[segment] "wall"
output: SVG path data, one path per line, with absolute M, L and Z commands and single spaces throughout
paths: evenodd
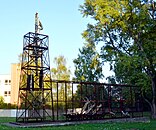
M 11 75 L 0 75 L 0 97 L 1 95 L 4 99 L 5 104 L 6 103 L 10 103 L 11 91 Z
M 11 64 L 11 99 L 10 103 L 13 104 L 17 104 L 18 96 L 19 86 L 20 72 L 20 64 L 18 64 L 14 63 L 16 64 Z
M 0 109 L 0 117 L 16 117 L 16 109 Z

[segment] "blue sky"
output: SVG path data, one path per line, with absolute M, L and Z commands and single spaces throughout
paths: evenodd
M 1 1 L 0 8 L 0 45 L 1 45 L 0 50 L 0 74 L 10 74 L 10 69 L 11 63 L 15 63 L 18 62 L 18 54 L 22 53 L 23 43 L 23 35 L 29 32 L 34 32 L 34 21 L 35 13 L 38 12 L 41 23 L 42 22 L 44 30 L 40 33 L 42 33 L 49 35 L 50 47 L 49 45 L 51 68 L 53 65 L 53 58 L 60 55 L 64 55 L 67 60 L 69 66 L 73 69 L 73 65 L 72 60 L 77 57 L 78 49 L 82 47 L 84 41 L 82 38 L 81 34 L 86 28 L 86 26 L 89 21 L 88 19 L 82 17 L 82 14 L 78 11 L 80 3 L 82 5 L 84 0 L 58 0 L 60 1 L 52 0 L 25 0 L 27 1 L 19 0 L 7 0 Z
M 82 47 L 84 42 L 86 42 L 82 38 L 81 33 L 87 28 L 87 23 L 92 22 L 90 18 L 83 18 L 82 15 L 78 9 L 79 9 L 80 4 L 83 4 L 84 0 L 58 0 L 60 1 L 52 0 L 6 0 L 2 1 L 1 0 L 0 9 L 0 62 L 1 60 L 0 67 L 0 74 L 10 74 L 11 67 L 11 63 L 15 63 L 19 62 L 18 55 L 22 53 L 23 45 L 23 37 L 26 33 L 30 32 L 34 32 L 35 17 L 35 13 L 38 12 L 40 20 L 42 23 L 44 29 L 41 33 L 49 35 L 49 44 L 50 44 L 49 48 L 51 68 L 54 67 L 53 61 L 54 57 L 58 57 L 60 55 L 64 55 L 67 60 L 67 67 L 71 69 L 72 72 L 74 72 L 74 68 L 73 59 L 77 58 L 79 52 L 78 50 Z M 105 75 L 110 75 L 108 64 L 104 68 Z

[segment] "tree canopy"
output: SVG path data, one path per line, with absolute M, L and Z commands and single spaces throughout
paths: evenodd
M 65 57 L 61 55 L 62 56 L 55 57 L 54 60 L 55 68 L 54 66 L 51 70 L 52 74 L 52 80 L 64 80 L 69 81 L 70 79 L 71 72 L 70 69 L 67 68 L 66 63 L 66 59 Z M 61 109 L 61 107 L 63 108 L 65 101 L 65 84 L 57 84 L 53 83 L 52 86 L 53 84 L 53 92 L 54 100 L 57 100 L 57 95 L 58 97 L 58 98 L 60 102 L 59 105 Z M 68 94 L 67 95 L 69 99 L 71 95 L 71 86 L 67 84 L 67 92 Z M 54 105 L 56 105 L 55 103 Z
M 94 43 L 92 42 L 88 42 L 81 48 L 83 49 L 79 49 L 79 51 L 78 58 L 73 61 L 75 65 L 75 79 L 83 81 L 98 82 L 99 82 L 99 80 L 103 78 L 102 69 L 102 65 L 100 60 L 100 56 L 96 49 L 96 47 Z
M 89 23 L 86 30 L 84 32 L 82 36 L 93 41 L 97 43 L 103 43 L 101 50 L 101 57 L 103 62 L 109 61 L 112 69 L 115 73 L 115 78 L 117 82 L 131 84 L 140 85 L 144 86 L 144 94 L 147 95 L 147 94 L 151 96 L 151 98 L 146 100 L 150 105 L 153 118 L 156 118 L 156 74 L 156 35 L 155 31 L 156 27 L 156 5 L 154 1 L 150 0 L 151 1 L 143 0 L 109 0 L 111 1 L 105 0 L 85 0 L 84 4 L 80 6 L 80 10 L 83 15 L 87 17 L 91 17 L 96 22 L 92 23 Z M 146 90 L 152 90 L 148 94 Z
M 57 56 L 59 57 L 55 57 L 53 63 L 54 63 L 56 67 L 54 67 L 51 69 L 52 75 L 52 79 L 59 80 L 70 80 L 70 76 L 71 72 L 70 69 L 67 68 L 66 64 L 66 60 L 64 56 Z

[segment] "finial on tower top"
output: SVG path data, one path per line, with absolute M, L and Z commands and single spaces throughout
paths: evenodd
M 36 11 L 35 18 L 35 33 L 40 33 L 40 30 L 43 30 L 43 27 L 41 21 L 39 20 L 38 13 Z

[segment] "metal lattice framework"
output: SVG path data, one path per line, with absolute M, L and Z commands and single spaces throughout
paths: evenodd
M 26 122 L 55 121 L 92 120 L 96 120 L 110 118 L 120 118 L 135 117 L 139 117 L 143 116 L 143 109 L 141 92 L 141 88 L 136 86 L 116 84 L 111 84 L 91 82 L 68 81 L 60 80 L 51 80 L 49 52 L 48 50 L 49 39 L 47 35 L 36 33 L 29 32 L 25 36 L 24 34 L 22 61 L 21 66 L 20 82 L 16 120 L 17 122 L 21 122 L 28 123 Z
M 111 84 L 103 83 L 91 82 L 71 81 L 57 80 L 53 80 L 51 81 L 44 81 L 47 82 L 52 82 L 53 88 L 53 100 L 55 115 L 55 121 L 69 121 L 96 120 L 101 120 L 111 118 L 127 118 L 142 117 L 143 115 L 143 99 L 141 93 L 141 87 L 129 85 L 119 84 Z
M 18 101 L 18 105 L 16 119 L 17 122 L 41 121 L 54 120 L 53 105 L 52 84 L 50 83 L 45 82 L 45 80 L 51 80 L 50 67 L 49 50 L 48 45 L 49 47 L 49 37 L 46 35 L 35 33 L 30 32 L 24 35 L 23 44 L 23 50 L 21 68 L 20 81 L 19 92 Z

